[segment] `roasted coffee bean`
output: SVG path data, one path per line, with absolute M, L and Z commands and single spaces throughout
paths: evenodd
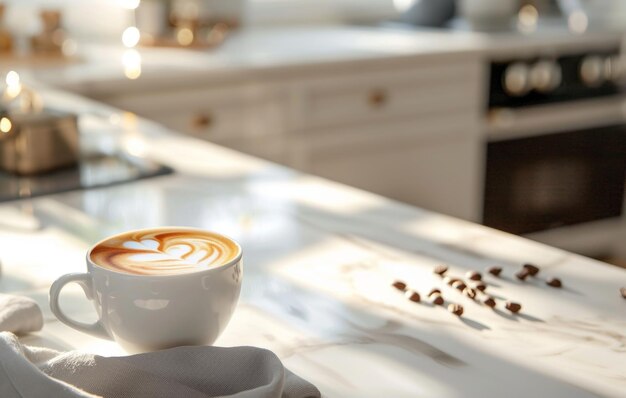
M 466 273 L 466 277 L 471 280 L 475 281 L 479 281 L 482 280 L 482 276 L 479 272 L 475 271 L 469 271 Z
M 449 277 L 445 277 L 444 280 L 444 282 L 451 286 L 456 282 L 459 281 L 461 281 L 457 278 Z
M 526 279 L 530 274 L 527 269 L 522 269 L 515 274 L 516 278 L 522 281 L 525 281 Z
M 437 288 L 433 288 L 428 294 L 429 297 L 435 294 L 441 294 L 441 290 Z
M 448 266 L 444 265 L 439 265 L 435 267 L 433 271 L 434 273 L 439 275 L 442 276 L 448 271 Z
M 531 276 L 535 276 L 539 273 L 540 269 L 536 266 L 532 264 L 527 263 L 523 265 L 523 269 L 527 270 L 529 275 Z
M 562 283 L 560 279 L 556 278 L 552 278 L 546 282 L 546 284 L 552 287 L 558 288 L 562 287 Z
M 443 305 L 444 303 L 444 299 L 441 295 L 437 294 L 436 294 L 432 296 L 431 297 L 431 302 L 435 305 Z
M 487 269 L 487 272 L 494 276 L 498 277 L 501 273 L 503 268 L 494 266 Z
M 483 300 L 483 304 L 491 308 L 495 308 L 496 304 L 496 302 L 493 298 L 489 296 Z
M 420 295 L 416 292 L 412 290 L 407 290 L 405 293 L 405 297 L 414 302 L 418 303 L 422 300 L 421 299 Z
M 461 291 L 467 287 L 465 283 L 459 279 L 452 284 L 452 287 Z
M 513 313 L 518 313 L 521 309 L 522 308 L 520 304 L 519 303 L 511 302 L 507 302 L 505 306 L 506 309 Z
M 467 287 L 463 290 L 463 292 L 464 294 L 471 299 L 474 299 L 476 296 L 476 292 L 474 289 Z
M 626 287 L 622 287 L 621 289 L 620 287 L 620 293 L 623 298 L 626 299 Z
M 455 315 L 460 316 L 463 314 L 463 307 L 459 304 L 449 304 L 447 308 L 448 308 L 448 312 L 449 311 Z
M 398 280 L 399 281 L 396 281 L 391 285 L 395 288 L 401 291 L 405 291 L 407 287 L 406 283 L 403 282 Z
M 474 287 L 475 289 L 480 291 L 483 292 L 486 290 L 487 286 L 486 284 L 482 282 L 479 282 L 474 285 Z

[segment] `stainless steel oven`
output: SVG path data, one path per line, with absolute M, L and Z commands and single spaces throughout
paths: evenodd
M 489 104 L 487 115 L 487 138 L 482 221 L 485 225 L 516 234 L 522 234 L 547 243 L 587 254 L 601 255 L 620 246 L 626 246 L 623 217 L 626 179 L 626 96 L 619 87 L 626 74 L 624 59 L 615 49 L 596 53 L 572 54 L 551 57 L 502 60 L 491 64 Z

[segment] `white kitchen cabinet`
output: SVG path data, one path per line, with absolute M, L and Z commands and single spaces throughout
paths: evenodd
M 479 58 L 462 57 L 457 59 L 402 60 L 386 63 L 357 62 L 354 68 L 339 67 L 294 71 L 283 76 L 208 87 L 181 87 L 173 91 L 169 90 L 121 95 L 103 99 L 109 103 L 156 121 L 174 130 L 189 134 L 244 152 L 415 205 L 475 221 L 480 212 L 479 199 L 481 195 L 482 143 L 478 128 L 481 95 L 482 73 Z
M 294 82 L 292 89 L 297 100 L 289 103 L 292 115 L 296 115 L 291 124 L 289 140 L 292 167 L 415 205 L 477 222 L 481 213 L 483 149 L 479 120 L 481 109 L 483 70 L 477 58 L 465 61 L 418 64 L 402 64 L 380 70 L 361 69 L 357 72 L 310 77 Z
M 482 150 L 481 142 L 473 131 L 469 130 L 466 121 L 473 117 L 468 111 L 464 113 L 443 114 L 343 129 L 337 132 L 327 131 L 301 137 L 291 145 L 299 150 L 298 164 L 293 165 L 304 171 L 354 186 L 398 200 L 466 219 L 475 220 L 480 211 Z
M 477 175 L 463 165 L 474 164 L 480 160 L 476 155 L 479 149 L 473 140 L 467 139 L 450 140 L 428 143 L 424 145 L 408 145 L 392 148 L 387 147 L 379 148 L 373 143 L 371 147 L 353 155 L 316 153 L 312 154 L 311 165 L 309 172 L 408 203 L 418 202 L 422 208 L 436 209 L 440 212 L 466 219 L 473 219 L 477 213 L 478 197 L 476 180 Z

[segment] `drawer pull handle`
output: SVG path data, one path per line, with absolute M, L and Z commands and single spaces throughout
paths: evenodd
M 368 102 L 372 108 L 380 108 L 384 106 L 388 101 L 388 96 L 385 90 L 379 89 L 374 89 L 369 93 L 368 98 Z
M 214 119 L 213 118 L 210 114 L 206 114 L 202 113 L 203 114 L 197 114 L 192 118 L 191 123 L 192 128 L 197 130 L 210 128 L 213 123 L 214 123 Z

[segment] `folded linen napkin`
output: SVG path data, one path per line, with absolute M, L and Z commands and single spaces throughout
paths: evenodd
M 0 332 L 7 331 L 17 334 L 24 334 L 36 331 L 41 330 L 43 326 L 43 316 L 40 308 L 35 301 L 30 298 L 26 297 L 3 294 L 0 294 Z
M 202 346 L 174 348 L 156 352 L 120 357 L 104 357 L 73 351 L 63 353 L 44 348 L 35 348 L 22 345 L 13 333 L 0 332 L 0 397 L 9 398 L 51 397 L 60 398 L 112 397 L 157 398 L 183 397 L 188 398 L 222 397 L 245 398 L 306 398 L 321 397 L 316 387 L 287 370 L 275 354 L 268 350 L 252 347 L 237 347 L 227 348 Z

